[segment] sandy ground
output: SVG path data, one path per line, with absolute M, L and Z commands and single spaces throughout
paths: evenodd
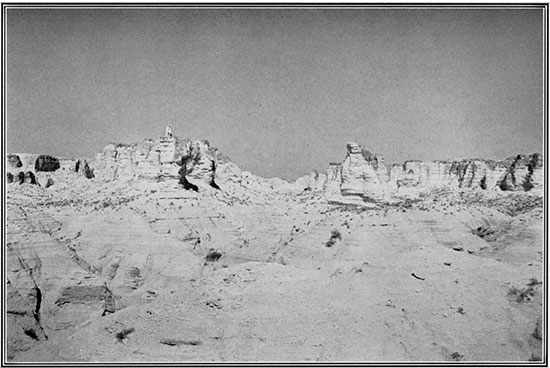
M 8 320 L 8 353 L 13 361 L 118 361 L 369 361 L 526 361 L 543 359 L 540 327 L 543 305 L 543 211 L 541 205 L 521 208 L 512 194 L 491 194 L 488 202 L 465 200 L 459 194 L 426 196 L 414 204 L 387 204 L 368 209 L 330 203 L 322 196 L 311 192 L 297 195 L 253 193 L 238 197 L 215 190 L 203 193 L 188 192 L 169 182 L 146 187 L 107 183 L 76 190 L 9 185 L 7 207 L 8 279 L 22 297 L 25 285 L 34 282 L 41 291 L 40 325 L 48 339 L 22 334 L 21 313 Z M 213 249 L 222 256 L 216 261 L 205 260 Z

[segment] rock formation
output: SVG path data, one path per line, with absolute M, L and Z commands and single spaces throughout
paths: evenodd
M 543 160 L 541 154 L 519 155 L 500 161 L 477 159 L 466 159 L 451 161 L 428 161 L 410 160 L 400 165 L 393 165 L 387 169 L 383 159 L 355 143 L 349 142 L 347 146 L 347 155 L 342 163 L 331 163 L 325 175 L 314 172 L 308 176 L 302 177 L 295 181 L 296 187 L 302 190 L 320 191 L 347 196 L 357 196 L 367 200 L 381 200 L 386 197 L 392 192 L 397 193 L 404 190 L 421 190 L 434 187 L 445 186 L 453 188 L 477 188 L 485 190 L 524 191 L 535 189 L 541 189 L 543 185 Z
M 187 188 L 192 189 L 204 186 L 219 188 L 216 182 L 219 178 L 217 160 L 219 155 L 216 149 L 210 147 L 209 142 L 205 140 L 191 141 L 187 139 L 181 140 L 167 128 L 165 135 L 154 141 L 149 139 L 137 144 L 110 144 L 104 148 L 103 153 L 96 156 L 95 166 L 102 179 L 121 179 L 144 178 L 158 181 L 167 180 L 177 180 Z M 223 172 L 228 170 L 234 172 L 231 174 L 239 175 L 239 170 L 235 169 L 234 165 L 225 165 Z
M 19 156 L 14 154 L 10 154 L 9 156 L 8 154 L 8 161 L 9 165 L 13 168 L 19 168 L 23 165 Z
M 58 170 L 60 168 L 60 164 L 58 159 L 54 157 L 47 155 L 40 155 L 36 160 L 35 167 L 35 171 L 40 171 L 49 172 Z
M 196 186 L 203 184 L 206 184 L 214 188 L 219 189 L 219 188 L 215 181 L 216 173 L 216 160 L 214 150 L 211 149 L 208 141 L 205 140 L 192 142 L 187 148 L 187 152 L 180 158 L 181 162 L 182 170 L 180 171 L 181 175 L 185 176 L 185 180 Z
M 384 191 L 386 183 L 380 179 L 387 177 L 385 166 L 379 165 L 379 160 L 377 156 L 355 143 L 347 143 L 347 156 L 342 164 L 341 175 L 342 179 L 341 190 L 342 195 L 354 195 L 363 196 L 367 198 L 379 198 L 382 191 Z
M 93 178 L 95 177 L 94 172 L 94 171 L 89 165 L 87 160 L 83 159 L 83 160 L 79 159 L 76 161 L 75 168 L 75 172 L 79 173 L 80 174 L 89 179 Z
M 21 171 L 15 175 L 9 172 L 7 174 L 7 183 L 12 183 L 16 182 L 20 184 L 20 185 L 26 183 L 30 184 L 37 185 L 38 183 L 37 179 L 34 173 L 31 171 L 23 172 L 25 171 Z
M 119 180 L 124 181 L 143 179 L 157 181 L 170 181 L 179 182 L 183 188 L 198 191 L 208 188 L 223 189 L 231 191 L 244 187 L 257 192 L 275 191 L 290 192 L 310 191 L 316 193 L 323 193 L 328 196 L 353 196 L 368 202 L 385 201 L 395 193 L 416 192 L 429 188 L 443 186 L 460 189 L 465 188 L 478 188 L 484 190 L 523 191 L 541 189 L 543 184 L 543 159 L 541 154 L 519 155 L 500 161 L 481 159 L 468 159 L 441 161 L 429 161 L 409 160 L 399 165 L 386 166 L 383 158 L 353 142 L 346 143 L 347 152 L 343 162 L 330 164 L 326 172 L 314 171 L 291 184 L 281 179 L 264 179 L 243 171 L 204 140 L 179 139 L 168 126 L 163 136 L 156 140 L 147 139 L 140 143 L 128 144 L 109 144 L 92 160 L 83 159 L 73 160 L 44 155 L 12 154 L 8 156 L 8 182 L 39 182 L 45 186 L 49 177 L 42 179 L 40 172 L 74 172 L 89 179 L 97 177 L 100 181 Z M 34 181 L 27 172 L 32 172 L 35 177 Z
M 502 161 L 475 159 L 427 162 L 414 160 L 386 168 L 383 158 L 355 143 L 348 143 L 344 161 L 330 164 L 326 172 L 314 171 L 292 183 L 278 178 L 265 179 L 242 170 L 204 140 L 179 139 L 168 128 L 161 138 L 133 144 L 109 144 L 92 160 L 59 158 L 20 153 L 9 155 L 7 171 L 7 211 L 6 242 L 7 349 L 8 359 L 107 361 L 136 357 L 151 361 L 187 358 L 233 360 L 269 359 L 292 348 L 306 352 L 295 358 L 314 360 L 325 354 L 319 343 L 330 344 L 328 358 L 349 358 L 347 348 L 335 356 L 347 343 L 362 354 L 365 346 L 376 346 L 380 335 L 391 344 L 385 351 L 370 350 L 358 358 L 451 359 L 454 351 L 471 354 L 470 359 L 498 358 L 516 348 L 510 359 L 529 359 L 527 344 L 516 344 L 536 328 L 513 316 L 508 328 L 501 331 L 501 321 L 512 314 L 502 279 L 522 286 L 530 275 L 537 276 L 542 240 L 543 164 L 542 155 L 517 155 Z M 436 321 L 435 328 L 403 329 L 405 313 L 427 325 Z M 206 343 L 179 348 L 154 345 L 186 338 Z M 248 355 L 249 336 L 265 336 L 271 333 L 252 355 Z M 473 344 L 471 331 L 481 322 L 488 323 Z M 507 262 L 529 268 L 529 272 L 503 266 Z M 122 331 L 134 331 L 125 342 L 118 336 Z M 476 286 L 475 292 L 464 293 L 464 285 Z M 500 302 L 487 304 L 480 294 Z M 338 318 L 338 325 L 318 322 Z M 288 330 L 300 326 L 289 341 Z M 267 308 L 278 302 L 285 310 Z M 395 330 L 406 334 L 395 340 Z M 430 341 L 443 342 L 447 347 L 436 346 Z M 411 349 L 404 349 L 403 336 Z M 442 314 L 435 319 L 432 310 Z

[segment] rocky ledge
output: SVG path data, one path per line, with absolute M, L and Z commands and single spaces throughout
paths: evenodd
M 383 158 L 355 143 L 347 143 L 347 156 L 342 163 L 332 163 L 325 174 L 314 172 L 296 181 L 297 185 L 304 190 L 321 191 L 331 193 L 339 193 L 345 196 L 354 195 L 369 200 L 381 199 L 392 193 L 416 191 L 430 187 L 447 186 L 454 188 L 466 188 L 486 190 L 517 191 L 539 190 L 543 188 L 543 179 L 544 175 L 542 154 L 536 153 L 528 155 L 520 154 L 501 161 L 482 159 L 467 159 L 443 161 L 425 161 L 411 160 L 399 165 L 386 166 Z
M 264 193 L 274 191 L 290 192 L 311 191 L 339 197 L 355 197 L 361 201 L 372 202 L 386 200 L 397 194 L 413 194 L 430 187 L 444 187 L 508 191 L 522 191 L 541 190 L 543 186 L 543 156 L 538 153 L 527 155 L 521 154 L 499 161 L 483 159 L 469 159 L 438 161 L 426 161 L 410 160 L 398 165 L 386 166 L 383 158 L 356 143 L 348 142 L 346 158 L 340 163 L 331 163 L 325 173 L 314 172 L 291 183 L 278 178 L 266 179 L 244 172 L 205 140 L 178 139 L 168 126 L 164 135 L 156 140 L 147 139 L 140 143 L 126 144 L 109 144 L 93 160 L 56 158 L 48 155 L 26 154 L 10 154 L 8 158 L 7 183 L 29 183 L 50 187 L 58 180 L 65 180 L 67 176 L 56 177 L 58 172 L 77 174 L 81 177 L 106 182 L 113 181 L 175 181 L 187 190 L 198 191 L 214 189 L 232 192 L 246 190 Z

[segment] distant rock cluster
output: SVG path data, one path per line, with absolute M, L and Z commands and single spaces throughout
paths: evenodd
M 110 144 L 105 147 L 102 153 L 96 154 L 95 166 L 103 179 L 109 180 L 116 179 L 129 180 L 135 178 L 142 178 L 160 181 L 167 180 L 177 180 L 187 189 L 199 190 L 198 188 L 205 185 L 215 188 L 219 188 L 216 182 L 216 167 L 219 160 L 217 150 L 210 147 L 209 142 L 205 140 L 193 141 L 186 139 L 181 140 L 177 137 L 167 127 L 165 135 L 156 140 L 147 139 L 141 143 L 129 144 Z
M 407 161 L 401 165 L 386 166 L 383 159 L 355 143 L 348 143 L 346 159 L 341 163 L 330 165 L 325 174 L 315 172 L 295 182 L 305 190 L 333 192 L 339 192 L 343 195 L 353 195 L 373 199 L 381 199 L 385 194 L 399 190 L 416 189 L 438 186 L 448 186 L 458 188 L 479 188 L 485 190 L 526 191 L 543 188 L 543 155 L 536 153 L 529 155 L 519 155 L 500 161 L 477 159 L 467 159 L 451 161 Z
M 21 183 L 40 184 L 46 187 L 52 186 L 54 181 L 50 174 L 60 171 L 73 172 L 88 179 L 97 178 L 102 181 L 119 180 L 177 181 L 185 190 L 201 191 L 206 188 L 229 190 L 242 187 L 259 192 L 279 191 L 288 192 L 310 191 L 324 193 L 328 196 L 355 197 L 367 202 L 383 200 L 396 193 L 414 192 L 429 187 L 447 186 L 454 188 L 478 188 L 483 190 L 526 191 L 543 188 L 543 158 L 541 154 L 519 155 L 500 161 L 480 159 L 466 159 L 450 161 L 425 161 L 411 160 L 399 165 L 386 166 L 384 159 L 356 143 L 347 143 L 347 153 L 343 162 L 330 164 L 325 173 L 315 171 L 290 183 L 279 178 L 265 179 L 240 169 L 205 140 L 178 139 L 167 126 L 164 135 L 155 140 L 147 139 L 140 143 L 128 144 L 109 144 L 91 161 L 84 159 L 61 159 L 46 155 L 18 154 L 8 154 L 8 183 Z
M 90 166 L 87 159 L 71 159 L 59 158 L 48 155 L 42 155 L 25 153 L 23 154 L 8 154 L 8 163 L 6 173 L 8 183 L 40 185 L 46 188 L 53 186 L 55 182 L 52 177 L 61 173 L 75 173 L 89 179 L 94 177 L 94 171 Z

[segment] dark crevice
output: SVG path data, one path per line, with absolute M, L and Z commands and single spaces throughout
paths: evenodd
M 488 189 L 487 188 L 486 177 L 485 175 L 480 182 L 480 187 L 484 190 Z
M 42 294 L 40 288 L 36 287 L 35 287 L 37 302 L 36 300 L 36 305 L 34 313 L 34 316 L 38 323 L 39 321 L 40 323 L 40 312 L 42 300 Z
M 538 162 L 539 157 L 536 153 L 531 156 L 531 157 L 527 165 L 528 173 L 522 183 L 522 186 L 525 191 L 529 191 L 530 190 L 534 187 L 532 177 L 535 169 Z
M 214 188 L 215 189 L 220 190 L 220 187 L 216 184 L 214 180 L 212 180 L 210 184 L 210 186 Z
M 44 336 L 44 339 L 47 340 L 48 338 L 43 328 L 42 328 L 40 315 L 41 305 L 43 301 L 43 296 L 41 290 L 38 286 L 35 286 L 36 298 L 36 302 L 35 309 L 33 313 L 35 319 L 41 331 Z M 26 329 L 25 331 L 25 335 L 26 334 L 34 339 L 39 340 L 38 336 L 34 330 L 30 328 L 29 333 Z M 31 333 L 34 334 L 35 337 L 32 336 Z
M 27 314 L 27 312 L 25 311 L 11 311 L 9 310 L 5 313 L 10 314 L 21 316 L 23 316 Z
M 180 179 L 180 184 L 182 184 L 186 190 L 192 190 L 196 192 L 198 192 L 198 186 L 195 185 L 187 180 L 185 176 L 182 176 Z
M 188 190 L 192 190 L 198 192 L 199 187 L 194 184 L 189 182 L 186 177 L 187 171 L 187 162 L 186 158 L 182 158 L 182 166 L 179 170 L 180 179 L 179 180 L 179 184 L 183 185 L 184 189 Z
M 210 186 L 216 189 L 220 190 L 220 188 L 215 181 L 214 177 L 215 175 L 216 169 L 216 165 L 215 161 L 212 161 L 211 170 L 212 168 L 212 178 L 210 184 Z
M 24 329 L 24 333 L 28 336 L 35 340 L 39 340 L 39 338 L 34 329 L 30 328 L 28 329 Z

